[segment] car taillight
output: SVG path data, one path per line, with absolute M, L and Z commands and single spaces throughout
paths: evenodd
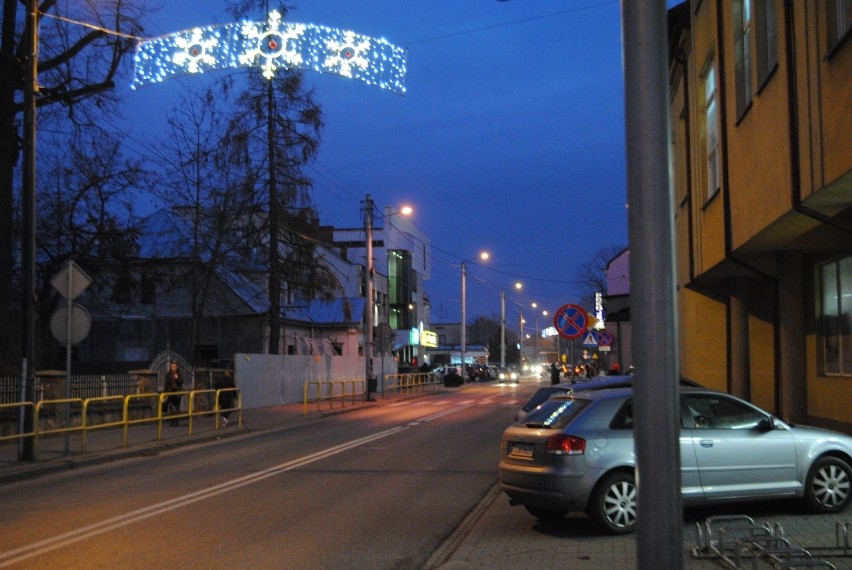
M 545 445 L 545 453 L 559 455 L 570 455 L 583 454 L 586 446 L 586 440 L 578 437 L 564 434 L 556 434 L 547 438 Z

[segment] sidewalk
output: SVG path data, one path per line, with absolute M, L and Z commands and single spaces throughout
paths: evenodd
M 128 431 L 128 447 L 122 447 L 122 430 L 117 428 L 90 431 L 87 435 L 85 452 L 81 452 L 82 440 L 81 432 L 71 432 L 68 437 L 68 453 L 66 453 L 66 436 L 62 434 L 40 439 L 38 461 L 24 462 L 17 459 L 17 444 L 13 442 L 0 442 L 0 484 L 13 481 L 27 479 L 78 467 L 98 464 L 136 456 L 152 455 L 162 450 L 219 439 L 224 437 L 245 436 L 254 433 L 277 429 L 284 430 L 308 422 L 315 421 L 327 414 L 356 409 L 353 405 L 317 411 L 316 405 L 309 405 L 307 415 L 302 403 L 274 407 L 244 410 L 242 416 L 242 428 L 238 427 L 238 414 L 232 412 L 229 425 L 216 430 L 213 415 L 193 419 L 192 436 L 186 419 L 181 420 L 178 426 L 170 426 L 168 421 L 163 422 L 162 439 L 157 440 L 157 422 L 131 426 Z
M 635 535 L 616 537 L 602 535 L 593 529 L 584 515 L 573 514 L 558 524 L 541 524 L 521 507 L 512 507 L 496 484 L 431 557 L 422 570 L 468 570 L 486 568 L 493 570 L 538 570 L 549 568 L 635 570 Z M 185 419 L 179 427 L 163 426 L 163 440 L 156 441 L 156 425 L 133 426 L 127 448 L 121 448 L 121 430 L 96 431 L 89 435 L 87 453 L 80 453 L 80 434 L 70 435 L 71 454 L 65 454 L 65 436 L 55 437 L 42 442 L 40 460 L 33 463 L 19 462 L 16 457 L 16 446 L 6 443 L 0 446 L 0 484 L 89 465 L 93 465 L 135 456 L 150 455 L 160 451 L 226 437 L 245 436 L 272 430 L 286 430 L 318 420 L 325 416 L 361 408 L 365 405 L 380 406 L 397 401 L 389 399 L 358 405 L 317 411 L 316 406 L 309 406 L 306 415 L 302 404 L 247 410 L 243 414 L 243 428 L 237 428 L 237 415 L 232 413 L 230 426 L 215 431 L 212 417 L 195 420 L 191 436 Z M 844 557 L 825 557 L 826 552 L 837 553 L 836 544 L 837 523 L 852 526 L 852 508 L 838 515 L 819 516 L 803 514 L 793 506 L 787 514 L 753 518 L 757 524 L 779 524 L 791 545 L 808 548 L 816 557 L 821 556 L 839 569 L 852 570 L 852 544 Z M 697 524 L 705 521 L 684 522 L 683 568 L 689 570 L 729 568 L 718 559 L 693 557 Z M 752 568 L 751 560 L 745 560 L 740 567 Z M 728 512 L 735 514 L 742 512 L 735 505 Z

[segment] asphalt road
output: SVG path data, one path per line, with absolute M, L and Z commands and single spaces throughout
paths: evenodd
M 0 567 L 31 568 L 344 568 L 400 569 L 421 567 L 495 483 L 500 435 L 530 389 L 487 384 L 456 393 L 362 409 L 328 417 L 285 431 L 271 432 L 249 438 L 230 438 L 141 458 L 65 472 L 0 487 Z

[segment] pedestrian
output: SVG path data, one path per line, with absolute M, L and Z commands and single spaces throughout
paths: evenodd
M 167 415 L 174 416 L 178 414 L 180 410 L 181 399 L 181 395 L 175 393 L 183 390 L 183 378 L 178 367 L 176 362 L 172 361 L 169 364 L 169 368 L 166 374 L 164 390 L 168 394 L 164 403 L 164 411 Z M 171 421 L 170 425 L 175 426 L 179 424 L 176 418 Z
M 226 370 L 217 382 L 218 396 L 218 406 L 223 427 L 227 427 L 229 423 L 229 418 L 234 405 L 235 397 L 236 393 L 234 389 L 235 385 L 231 371 Z
M 550 375 L 551 385 L 556 385 L 560 383 L 560 369 L 555 362 L 551 364 L 550 371 Z

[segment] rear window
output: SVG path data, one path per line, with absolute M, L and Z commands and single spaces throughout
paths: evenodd
M 537 391 L 523 407 L 524 411 L 528 412 L 545 401 L 553 395 L 558 393 L 561 394 L 566 393 L 569 389 L 559 388 L 542 388 Z
M 585 407 L 589 405 L 589 400 L 557 397 L 557 398 L 546 401 L 527 415 L 524 419 L 524 424 L 530 427 L 536 427 L 554 429 L 561 429 L 573 420 Z

